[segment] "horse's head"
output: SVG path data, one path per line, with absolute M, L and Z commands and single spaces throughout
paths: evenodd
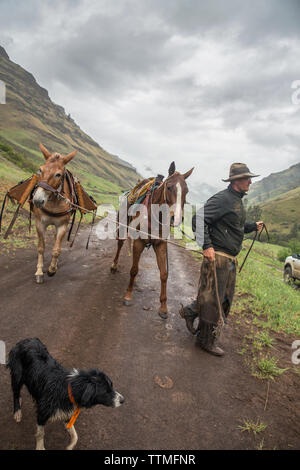
M 183 174 L 176 171 L 175 164 L 176 163 L 172 162 L 169 168 L 169 174 L 163 184 L 164 190 L 164 203 L 168 204 L 170 208 L 170 215 L 174 217 L 174 221 L 173 225 L 175 226 L 179 225 L 181 221 L 182 213 L 186 200 L 186 196 L 188 192 L 188 187 L 186 183 L 186 179 L 193 173 L 194 168 L 190 169 L 190 170 Z
M 34 194 L 33 203 L 38 207 L 43 207 L 49 199 L 52 193 L 51 188 L 55 190 L 59 190 L 63 182 L 64 168 L 67 163 L 75 157 L 77 150 L 65 156 L 63 156 L 56 152 L 52 154 L 40 143 L 40 148 L 43 154 L 45 159 L 45 163 L 41 166 L 37 173 L 39 178 L 38 180 L 38 184 L 42 184 L 36 190 Z M 49 190 L 45 189 L 50 186 Z

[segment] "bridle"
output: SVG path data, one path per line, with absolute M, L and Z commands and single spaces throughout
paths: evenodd
M 64 200 L 63 191 L 65 178 L 69 184 L 71 192 L 71 204 L 73 204 L 75 199 L 76 199 L 73 182 L 69 173 L 67 170 L 64 170 L 61 179 L 59 186 L 55 188 L 47 183 L 46 181 L 42 181 L 38 182 L 31 195 L 31 203 L 35 193 L 39 186 L 40 187 L 45 190 L 51 192 L 57 200 Z M 39 208 L 47 215 L 57 217 L 61 217 L 69 214 L 75 211 L 74 207 L 70 204 L 70 208 L 64 211 L 58 212 L 53 212 L 43 207 Z
M 173 174 L 169 175 L 162 184 L 164 186 L 163 191 L 163 197 L 164 201 L 160 204 L 169 204 L 167 193 L 167 183 L 169 179 L 171 179 L 172 176 L 174 176 L 174 172 Z M 159 189 L 159 188 L 160 187 L 156 188 Z M 178 174 L 177 171 L 176 173 Z
M 167 183 L 169 179 L 174 175 L 172 174 L 168 176 L 165 181 L 161 183 L 161 185 L 156 188 L 152 191 L 151 198 L 151 205 L 153 202 L 153 195 L 155 191 L 156 190 L 161 188 L 162 185 L 163 187 L 163 202 L 160 203 L 160 205 L 165 204 L 169 205 L 169 203 L 167 193 Z M 153 216 L 155 215 L 151 213 L 151 217 L 153 217 L 156 222 L 161 226 L 164 226 L 168 224 L 164 224 L 158 220 Z

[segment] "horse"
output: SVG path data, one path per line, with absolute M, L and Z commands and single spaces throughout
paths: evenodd
M 58 259 L 61 252 L 61 245 L 67 230 L 71 215 L 74 213 L 74 208 L 67 202 L 59 198 L 59 193 L 72 202 L 74 196 L 69 172 L 64 167 L 75 157 L 77 150 L 67 155 L 63 156 L 56 152 L 52 154 L 40 143 L 40 149 L 45 158 L 45 162 L 40 168 L 37 173 L 38 177 L 38 182 L 32 196 L 32 210 L 35 218 L 35 222 L 38 239 L 38 256 L 37 269 L 35 275 L 36 281 L 39 285 L 44 282 L 44 275 L 43 271 L 45 244 L 45 233 L 48 226 L 54 225 L 56 230 L 51 262 L 47 272 L 48 276 L 54 276 L 58 268 Z
M 151 196 L 148 200 L 146 206 L 148 223 L 148 233 L 151 234 L 151 217 L 154 218 L 151 208 L 155 203 L 159 207 L 166 204 L 170 210 L 170 216 L 174 218 L 173 226 L 179 225 L 182 218 L 182 213 L 188 191 L 186 180 L 193 172 L 194 168 L 183 174 L 176 171 L 174 162 L 169 166 L 168 177 L 152 190 Z M 138 273 L 140 257 L 146 246 L 152 246 L 156 256 L 157 263 L 160 273 L 161 288 L 160 295 L 160 307 L 158 311 L 159 316 L 163 319 L 167 319 L 168 315 L 167 300 L 167 287 L 168 271 L 167 248 L 167 241 L 161 238 L 163 224 L 159 221 L 159 237 L 153 238 L 149 235 L 148 238 L 139 237 L 133 241 L 132 250 L 132 264 L 130 272 L 130 279 L 124 299 L 124 305 L 131 305 L 132 301 L 132 294 L 135 278 Z M 110 271 L 114 274 L 117 270 L 119 256 L 125 240 L 117 236 L 118 245 L 116 254 Z M 117 226 L 118 228 L 119 212 L 117 218 Z M 142 229 L 137 225 L 136 230 Z M 169 222 L 168 228 L 171 226 Z

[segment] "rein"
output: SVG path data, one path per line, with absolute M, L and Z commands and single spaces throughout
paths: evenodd
M 265 230 L 269 241 L 269 234 L 265 223 L 260 232 L 256 231 L 256 233 L 251 245 L 239 270 L 239 274 L 240 273 L 253 246 L 256 239 L 260 239 L 261 234 L 263 230 Z M 120 222 L 117 222 L 113 219 L 107 216 L 98 216 L 92 211 L 86 209 L 86 212 L 93 214 L 93 224 L 96 217 L 102 220 L 106 218 L 108 220 L 114 222 L 118 225 L 127 228 L 133 228 L 128 225 Z M 156 237 L 155 235 L 150 238 L 160 241 L 168 243 L 166 244 L 171 244 L 182 249 L 185 249 L 185 247 L 173 241 L 168 239 L 164 239 L 160 237 Z M 71 204 L 75 208 L 79 210 L 84 208 L 76 204 L 72 203 L 68 199 L 61 195 L 59 196 L 64 199 Z M 150 236 L 149 233 L 140 230 L 134 229 L 135 230 L 142 234 Z M 202 250 L 191 249 L 190 251 L 199 253 L 203 254 Z M 183 234 L 192 240 L 192 238 L 185 233 L 185 232 L 181 230 Z
M 251 251 L 256 240 L 257 239 L 259 240 L 261 235 L 264 229 L 266 232 L 266 234 L 269 242 L 270 239 L 269 234 L 265 224 L 263 224 L 263 226 L 261 230 L 260 231 L 256 231 L 255 235 L 249 248 L 247 253 L 239 270 L 239 274 L 240 273 L 245 263 L 247 258 Z
M 85 213 L 89 213 L 93 215 L 93 219 L 91 229 L 86 247 L 87 249 L 93 227 L 96 218 L 101 220 L 106 219 L 115 223 L 120 226 L 133 229 L 128 225 L 115 220 L 107 216 L 97 216 L 94 211 L 85 208 L 74 202 L 74 197 L 73 186 L 70 184 L 72 196 L 72 202 L 60 192 L 61 188 L 59 187 L 60 190 L 56 189 L 44 182 L 39 182 L 35 187 L 40 187 L 53 193 L 59 199 L 63 200 L 70 205 L 70 209 L 61 213 L 49 213 L 49 215 L 56 216 L 61 216 L 71 212 L 75 212 L 78 210 Z M 240 273 L 247 259 L 256 239 L 260 240 L 261 233 L 265 230 L 269 241 L 270 237 L 265 223 L 259 233 L 257 230 L 255 236 L 239 270 Z M 171 244 L 182 249 L 185 247 L 171 240 L 155 236 L 150 237 L 149 233 L 141 230 L 134 229 L 134 230 L 155 240 Z M 19 205 L 12 222 L 4 237 L 6 238 L 17 216 L 20 205 Z M 6 196 L 1 210 L 0 225 L 1 230 L 1 220 L 6 200 Z M 191 249 L 190 251 L 203 254 L 202 250 Z M 181 229 L 180 229 L 183 234 L 192 240 L 193 239 Z M 164 198 L 167 203 L 166 194 L 166 184 L 164 190 Z M 160 186 L 152 191 L 151 198 L 151 204 L 152 202 L 154 190 L 160 188 Z M 77 234 L 82 217 L 82 213 L 81 218 L 75 234 Z M 168 179 L 168 177 L 162 184 L 164 185 Z M 71 228 L 72 230 L 74 221 L 72 221 Z M 35 189 L 31 192 L 33 197 Z M 32 199 L 29 201 L 31 207 Z M 75 236 L 71 245 L 73 245 L 75 238 Z M 159 221 L 158 221 L 161 225 L 165 225 Z M 67 172 L 67 178 L 70 178 L 68 174 Z M 70 239 L 70 230 L 68 240 Z
M 163 201 L 159 203 L 160 205 L 165 204 L 169 205 L 168 204 L 167 193 L 167 184 L 166 184 L 168 180 L 173 174 L 167 177 L 165 181 L 161 183 L 161 185 L 153 190 L 151 196 L 151 205 L 153 202 L 153 195 L 156 189 L 160 189 L 163 185 Z M 158 220 L 153 216 L 155 215 L 151 213 L 151 217 L 161 226 L 165 226 L 169 224 L 164 224 L 159 220 Z

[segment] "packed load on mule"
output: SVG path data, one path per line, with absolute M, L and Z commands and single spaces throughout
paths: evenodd
M 27 179 L 20 182 L 8 190 L 4 198 L 0 214 L 0 233 L 2 226 L 2 221 L 7 200 L 17 204 L 17 208 L 13 217 L 4 235 L 4 240 L 10 234 L 20 210 L 28 200 L 29 206 L 29 231 L 31 228 L 31 214 L 33 211 L 33 196 L 38 187 L 50 192 L 55 196 L 62 199 L 67 195 L 63 185 L 67 184 L 71 197 L 68 201 L 70 206 L 67 210 L 60 212 L 52 212 L 45 207 L 40 207 L 43 213 L 53 217 L 60 217 L 69 214 L 73 216 L 68 236 L 69 241 L 74 223 L 77 209 L 80 213 L 80 220 L 76 231 L 76 235 L 83 216 L 86 212 L 94 211 L 94 216 L 97 209 L 97 204 L 93 197 L 86 192 L 77 178 L 68 170 L 64 168 L 59 186 L 56 189 L 41 178 L 40 170 Z M 41 150 L 46 149 L 40 144 Z M 74 239 L 71 245 L 72 247 Z

